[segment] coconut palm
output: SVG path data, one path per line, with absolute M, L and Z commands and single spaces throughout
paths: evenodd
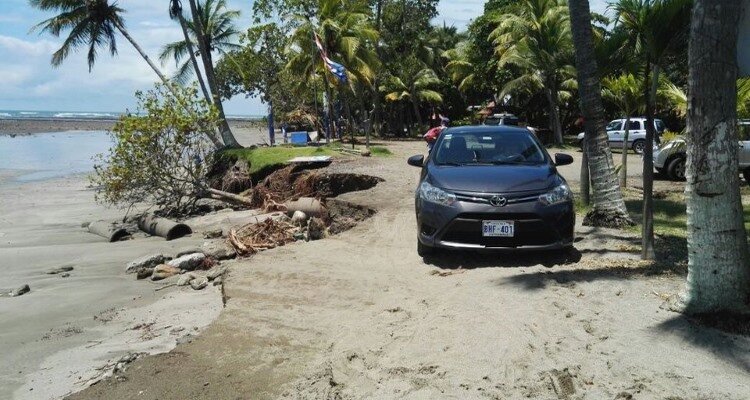
M 750 265 L 738 174 L 737 130 L 736 79 L 738 73 L 736 45 L 742 12 L 742 3 L 734 0 L 696 0 L 690 29 L 688 90 L 690 94 L 688 107 L 687 130 L 687 183 L 686 187 L 688 259 L 687 294 L 685 311 L 698 314 L 721 312 L 746 312 L 750 295 Z
M 571 61 L 572 45 L 567 6 L 565 0 L 521 0 L 513 8 L 514 12 L 501 15 L 497 19 L 497 27 L 490 35 L 499 59 L 499 66 L 515 65 L 525 71 L 524 75 L 506 85 L 504 92 L 508 92 L 511 88 L 534 81 L 540 82 L 547 100 L 550 123 L 557 143 L 562 145 L 562 129 L 558 95 L 562 82 L 570 78 L 573 72 Z
M 326 77 L 324 87 L 328 99 L 333 99 L 333 89 L 349 91 L 355 96 L 361 99 L 364 94 L 363 88 L 372 88 L 376 70 L 380 64 L 374 48 L 379 36 L 378 32 L 370 24 L 370 8 L 363 2 L 345 2 L 341 0 L 316 0 L 316 15 L 300 13 L 293 16 L 298 25 L 291 37 L 289 46 L 290 58 L 287 68 L 294 73 L 306 76 L 321 75 Z M 317 35 L 329 58 L 345 67 L 349 85 L 340 85 L 337 79 L 327 69 L 314 41 Z M 329 101 L 328 114 L 333 115 L 333 101 Z M 333 131 L 332 118 L 329 118 L 329 130 Z
M 630 118 L 635 113 L 641 110 L 642 106 L 642 84 L 636 76 L 630 73 L 614 77 L 608 77 L 603 80 L 603 97 L 609 102 L 614 105 L 621 114 L 625 116 L 625 130 L 623 140 L 621 165 L 620 174 L 620 186 L 623 188 L 627 187 L 627 162 Z
M 620 0 L 609 5 L 616 15 L 616 24 L 629 33 L 628 47 L 624 50 L 633 53 L 642 61 L 646 120 L 646 148 L 643 165 L 643 185 L 644 191 L 642 237 L 642 259 L 655 259 L 653 223 L 653 153 L 651 149 L 654 143 L 655 132 L 654 119 L 654 111 L 660 72 L 667 55 L 684 50 L 688 33 L 692 0 Z
M 208 91 L 197 61 L 196 51 L 194 47 L 195 44 L 188 30 L 188 23 L 183 14 L 182 4 L 180 0 L 171 0 L 170 2 L 169 15 L 171 19 L 175 19 L 179 22 L 184 38 L 184 45 L 183 54 L 187 54 L 198 81 L 203 94 L 205 98 L 210 104 L 214 101 Z M 163 65 L 165 61 L 165 53 L 164 50 L 160 56 Z M 179 59 L 175 52 L 174 56 L 176 64 L 179 64 Z M 188 65 L 186 62 L 182 69 Z
M 658 95 L 669 103 L 678 116 L 682 117 L 686 117 L 688 113 L 688 97 L 684 90 L 671 82 L 665 80 L 660 85 Z M 737 80 L 736 87 L 737 104 L 736 109 L 738 118 L 750 118 L 750 78 L 745 77 Z
M 453 83 L 456 84 L 459 91 L 464 93 L 469 91 L 477 78 L 474 65 L 469 58 L 469 53 L 471 44 L 468 40 L 460 42 L 452 49 L 446 51 L 441 55 L 446 61 L 445 69 Z
M 193 30 L 209 88 L 213 100 L 213 104 L 217 109 L 220 119 L 220 131 L 225 147 L 241 147 L 234 136 L 227 121 L 221 100 L 215 72 L 212 51 L 216 50 L 214 35 L 218 32 L 225 32 L 235 30 L 231 27 L 233 19 L 240 15 L 238 11 L 226 11 L 226 0 L 208 0 L 203 4 L 195 0 L 188 0 L 191 12 Z
M 201 21 L 205 21 L 203 30 L 207 37 L 208 44 L 211 51 L 224 55 L 231 50 L 239 50 L 240 46 L 236 42 L 239 34 L 232 22 L 240 15 L 238 10 L 225 10 L 226 4 L 225 0 L 207 0 L 205 5 L 199 5 L 199 9 L 203 10 Z M 158 58 L 164 63 L 169 59 L 173 59 L 178 69 L 173 79 L 182 84 L 188 81 L 195 72 L 201 80 L 198 64 L 191 64 L 198 54 L 193 49 L 197 42 L 197 36 L 196 27 L 193 21 L 185 21 L 181 13 L 177 13 L 179 19 L 185 22 L 185 39 L 165 45 Z M 179 0 L 171 0 L 178 3 Z
M 420 111 L 420 104 L 424 102 L 432 104 L 438 104 L 443 102 L 442 94 L 432 89 L 442 83 L 435 73 L 435 72 L 428 68 L 424 68 L 415 74 L 410 74 L 403 79 L 392 75 L 381 88 L 381 92 L 383 92 L 385 100 L 391 102 L 409 101 L 413 108 L 419 127 L 422 127 L 422 119 Z
M 588 0 L 569 0 L 570 23 L 572 30 L 572 39 L 574 44 L 581 109 L 586 129 L 584 151 L 587 157 L 589 167 L 592 190 L 593 210 L 584 218 L 584 223 L 596 226 L 620 226 L 632 224 L 625 205 L 621 190 L 617 182 L 611 150 L 608 145 L 604 122 L 604 111 L 601 98 L 600 82 L 596 60 L 592 25 Z
M 56 37 L 60 36 L 63 31 L 70 31 L 60 48 L 54 52 L 51 62 L 53 66 L 58 67 L 73 52 L 84 46 L 88 48 L 87 57 L 89 71 L 93 68 L 97 59 L 99 48 L 106 48 L 112 56 L 117 54 L 116 32 L 120 32 L 138 52 L 164 83 L 168 83 L 168 79 L 164 75 L 140 46 L 132 37 L 126 28 L 122 15 L 125 11 L 115 3 L 111 3 L 107 0 L 30 0 L 31 6 L 43 11 L 59 12 L 59 14 L 36 25 L 31 29 L 49 33 Z

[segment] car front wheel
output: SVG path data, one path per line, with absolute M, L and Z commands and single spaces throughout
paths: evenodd
M 669 178 L 676 181 L 681 181 L 685 180 L 686 159 L 679 157 L 670 162 L 668 169 Z
M 431 255 L 434 254 L 434 248 L 423 244 L 421 241 L 417 240 L 417 252 L 420 257 L 426 257 Z
M 637 140 L 633 143 L 632 147 L 633 151 L 638 154 L 643 154 L 645 147 L 645 141 L 643 140 Z

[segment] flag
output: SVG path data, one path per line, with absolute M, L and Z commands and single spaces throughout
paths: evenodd
M 346 73 L 346 69 L 342 65 L 335 62 L 330 59 L 327 55 L 323 47 L 317 34 L 315 34 L 315 42 L 320 52 L 321 57 L 330 73 L 334 75 L 338 79 L 340 83 L 346 83 L 348 79 Z

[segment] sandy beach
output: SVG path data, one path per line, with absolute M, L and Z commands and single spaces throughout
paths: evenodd
M 613 230 L 578 227 L 575 250 L 568 253 L 454 253 L 426 263 L 415 252 L 413 198 L 418 172 L 405 166 L 405 157 L 424 150 L 421 143 L 388 144 L 395 157 L 360 159 L 331 166 L 335 170 L 374 175 L 386 180 L 368 191 L 345 194 L 343 199 L 379 210 L 376 215 L 350 231 L 319 242 L 293 244 L 258 254 L 250 259 L 232 261 L 224 286 L 228 304 L 219 317 L 191 343 L 181 344 L 172 352 L 136 360 L 126 372 L 74 395 L 69 399 L 279 399 L 488 399 L 746 399 L 750 389 L 750 339 L 699 326 L 665 308 L 666 300 L 684 288 L 684 265 L 661 269 L 643 266 L 631 250 L 638 236 Z M 562 173 L 575 184 L 579 164 L 561 168 Z
M 168 242 L 156 237 L 113 243 L 85 231 L 81 224 L 93 220 L 122 218 L 124 212 L 105 208 L 95 203 L 85 177 L 80 175 L 60 179 L 21 184 L 11 181 L 17 172 L 0 170 L 0 287 L 5 291 L 28 283 L 32 291 L 20 297 L 0 298 L 0 353 L 4 355 L 0 368 L 0 399 L 58 399 L 73 391 L 80 390 L 109 373 L 120 359 L 130 354 L 167 352 L 179 341 L 197 334 L 219 315 L 222 305 L 219 287 L 210 286 L 202 291 L 182 288 L 154 291 L 162 284 L 136 280 L 134 275 L 125 274 L 125 265 L 137 257 L 155 253 L 172 253 L 202 245 L 203 237 L 195 236 Z M 69 276 L 47 274 L 51 269 L 72 266 Z

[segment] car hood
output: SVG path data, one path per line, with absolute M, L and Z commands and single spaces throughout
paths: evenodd
M 513 165 L 490 166 L 486 165 L 444 166 L 431 165 L 427 179 L 432 185 L 450 191 L 493 193 L 505 193 L 535 191 L 542 191 L 553 188 L 562 181 L 557 174 L 555 168 L 548 165 L 531 166 Z

